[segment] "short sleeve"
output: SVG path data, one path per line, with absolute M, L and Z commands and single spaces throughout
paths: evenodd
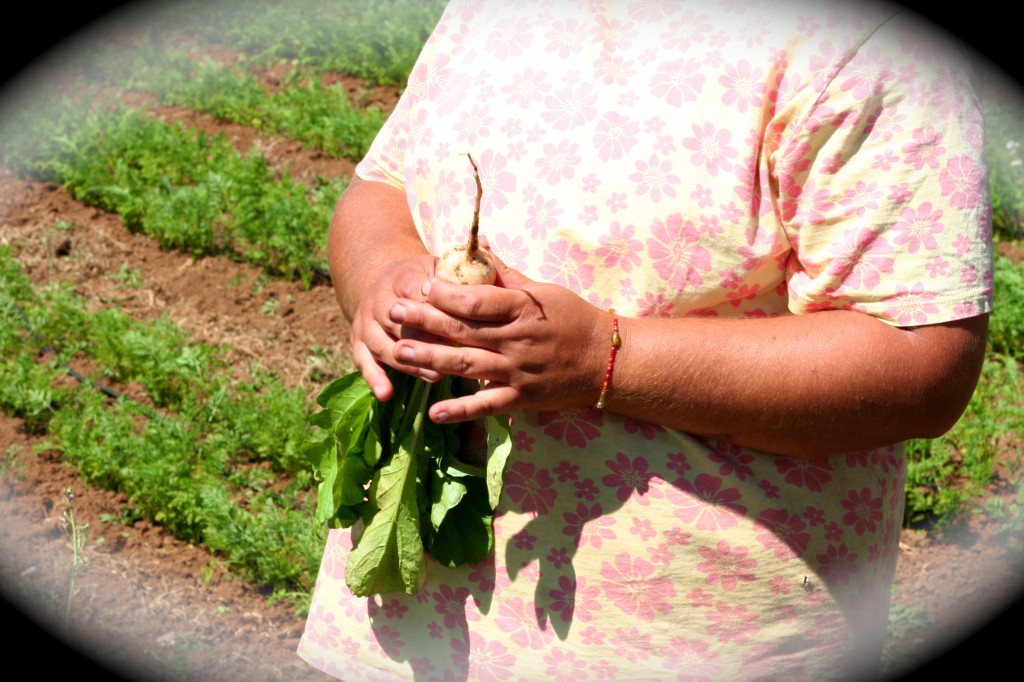
M 971 80 L 970 59 L 948 38 L 937 35 L 909 16 L 897 15 L 849 47 L 820 42 L 805 56 L 806 76 L 793 79 L 806 84 L 780 103 L 773 171 L 784 228 L 794 250 L 786 271 L 791 311 L 798 314 L 830 309 L 855 309 L 899 327 L 939 323 L 989 312 L 992 299 L 991 215 L 983 147 L 983 117 Z

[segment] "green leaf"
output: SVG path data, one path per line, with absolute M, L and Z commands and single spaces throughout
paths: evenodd
M 491 510 L 496 509 L 500 500 L 503 487 L 503 480 L 512 446 L 508 417 L 501 415 L 486 417 L 485 424 L 487 432 L 487 452 L 486 477 L 488 500 Z
M 412 594 L 418 591 L 425 578 L 424 548 L 420 533 L 419 509 L 417 503 L 416 453 L 422 448 L 423 425 L 429 386 L 424 382 L 418 380 L 412 389 L 408 408 L 412 409 L 412 423 L 390 459 L 386 459 L 374 477 L 370 492 L 372 507 L 369 511 L 366 527 L 349 557 L 346 569 L 346 581 L 353 594 L 367 596 L 378 593 L 401 592 Z
M 429 548 L 432 556 L 441 564 L 451 568 L 484 560 L 492 551 L 494 542 L 492 522 L 493 518 L 487 506 L 483 480 L 470 476 L 464 480 L 466 485 L 466 494 L 460 498 L 460 502 L 447 511 L 443 521 L 434 534 Z

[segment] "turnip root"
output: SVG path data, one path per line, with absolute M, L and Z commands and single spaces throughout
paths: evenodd
M 476 200 L 470 234 L 467 243 L 449 248 L 441 254 L 435 267 L 436 276 L 445 281 L 456 284 L 493 284 L 496 280 L 496 269 L 489 254 L 479 247 L 478 235 L 479 229 L 479 216 L 482 187 L 477 166 L 470 155 L 466 154 L 473 168 L 477 189 Z

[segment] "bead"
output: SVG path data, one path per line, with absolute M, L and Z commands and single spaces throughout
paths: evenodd
M 612 316 L 613 329 L 610 341 L 611 347 L 609 353 L 608 362 L 599 398 L 594 407 L 599 410 L 604 408 L 614 369 L 614 365 L 618 349 L 620 348 L 622 343 L 619 331 L 619 321 L 614 309 L 610 307 L 609 312 Z

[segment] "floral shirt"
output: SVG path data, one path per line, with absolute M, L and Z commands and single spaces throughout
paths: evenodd
M 651 0 L 466 0 L 451 3 L 422 52 L 403 97 L 356 173 L 403 189 L 422 238 L 435 254 L 466 237 L 477 190 L 466 152 L 477 162 L 482 184 L 481 229 L 501 259 L 535 279 L 563 285 L 594 304 L 628 316 L 766 317 L 848 308 L 900 327 L 944 322 L 988 312 L 991 302 L 991 242 L 981 114 L 962 55 L 948 39 L 931 35 L 913 18 L 885 5 L 745 0 L 715 2 Z M 345 680 L 558 680 L 825 679 L 871 670 L 879 661 L 902 520 L 905 466 L 901 444 L 842 455 L 795 458 L 759 452 L 594 410 L 512 414 L 514 449 L 497 518 L 495 555 L 483 563 L 452 570 L 432 564 L 419 594 L 354 598 L 345 587 L 344 568 L 351 541 L 348 530 L 330 533 L 299 654 L 314 666 Z

